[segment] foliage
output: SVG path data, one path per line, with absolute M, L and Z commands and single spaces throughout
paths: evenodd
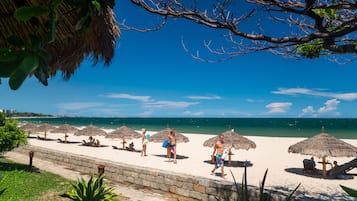
M 28 171 L 28 165 L 16 163 L 10 161 L 0 157 L 0 172 L 2 173 L 3 177 L 0 183 L 0 189 L 7 188 L 0 197 L 0 200 L 13 201 L 23 200 L 30 201 L 38 201 L 59 200 L 61 199 L 60 194 L 65 192 L 71 188 L 70 181 L 59 176 L 48 172 L 42 171 L 39 174 L 39 170 L 35 168 L 35 171 L 33 172 Z
M 343 185 L 340 185 L 341 188 L 352 197 L 357 197 L 357 190 L 347 187 Z
M 5 114 L 2 112 L 0 112 L 0 126 L 4 126 L 5 124 L 5 119 L 6 121 L 5 117 Z
M 315 40 L 309 43 L 302 44 L 299 44 L 297 46 L 297 52 L 301 54 L 304 57 L 311 59 L 319 58 L 322 50 L 323 50 L 322 44 L 320 40 Z
M 244 171 L 242 179 L 242 184 L 240 188 L 237 182 L 232 172 L 233 171 L 231 171 L 236 189 L 238 193 L 238 197 L 237 200 L 242 201 L 250 201 L 249 194 L 247 179 L 247 168 L 245 165 L 244 170 Z M 267 175 L 268 169 L 267 169 L 264 174 L 264 176 L 262 182 L 260 183 L 259 192 L 260 192 L 259 196 L 259 200 L 261 201 L 266 200 L 266 196 L 270 196 L 264 192 L 264 188 Z M 287 201 L 292 200 L 292 197 L 293 195 L 299 187 L 301 183 L 284 199 Z
M 226 31 L 228 34 L 222 34 L 222 40 L 218 41 L 205 41 L 203 45 L 209 54 L 213 54 L 220 61 L 244 54 L 253 53 L 259 51 L 265 51 L 286 57 L 297 58 L 307 58 L 311 59 L 323 56 L 330 56 L 329 58 L 335 59 L 336 54 L 340 58 L 349 61 L 353 60 L 357 58 L 356 34 L 357 29 L 356 18 L 356 1 L 352 0 L 346 1 L 307 1 L 303 0 L 289 1 L 278 0 L 270 1 L 253 1 L 249 0 L 241 1 L 224 0 L 200 1 L 170 0 L 129 0 L 134 4 L 150 14 L 155 14 L 162 17 L 162 21 L 157 23 L 156 27 L 143 28 L 139 29 L 125 24 L 125 20 L 123 20 L 122 27 L 145 32 L 162 28 L 170 18 L 179 18 L 193 22 L 213 29 Z M 184 49 L 196 59 L 207 61 L 213 60 L 203 58 L 201 54 L 197 51 L 190 51 L 183 40 Z M 318 45 L 314 44 L 318 40 Z
M 78 180 L 77 182 L 73 183 L 72 184 L 73 189 L 61 196 L 68 198 L 72 200 L 81 201 L 112 201 L 117 196 L 113 192 L 114 189 L 111 187 L 107 187 L 103 182 L 103 174 L 102 174 L 98 176 L 98 178 L 94 180 L 93 176 L 92 176 L 87 183 L 83 178 Z
M 27 135 L 26 137 L 25 132 L 17 128 L 17 121 L 12 119 L 5 119 L 5 123 L 4 125 L 0 127 L 0 152 L 9 151 L 17 147 L 22 144 L 26 144 L 27 142 Z
M 25 6 L 17 8 L 14 13 L 14 17 L 20 22 L 24 22 L 31 23 L 31 19 L 35 18 L 47 20 L 48 27 L 46 31 L 48 37 L 42 38 L 35 35 L 36 31 L 33 31 L 33 35 L 29 35 L 30 41 L 23 41 L 18 35 L 13 35 L 8 38 L 6 42 L 8 47 L 0 48 L 0 77 L 8 77 L 10 88 L 14 90 L 19 88 L 28 76 L 34 75 L 43 85 L 47 86 L 48 82 L 50 67 L 48 63 L 51 59 L 51 55 L 44 47 L 56 40 L 56 25 L 58 22 L 58 7 L 64 3 L 69 3 L 79 10 L 75 26 L 77 30 L 83 30 L 89 27 L 92 16 L 100 15 L 107 6 L 114 7 L 115 0 L 77 0 L 73 1 L 69 0 L 53 0 L 45 5 L 37 5 Z

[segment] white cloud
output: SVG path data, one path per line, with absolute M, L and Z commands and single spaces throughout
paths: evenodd
M 271 103 L 265 106 L 265 107 L 269 109 L 268 113 L 286 113 L 289 108 L 290 110 L 290 108 L 292 104 L 293 103 L 287 102 L 274 102 L 276 103 Z
M 192 102 L 176 101 L 178 102 L 172 101 L 157 101 L 155 102 L 149 102 L 145 103 L 145 106 L 151 108 L 185 108 L 190 106 L 200 104 L 197 102 Z
M 321 113 L 323 113 L 332 112 L 336 110 L 338 105 L 339 105 L 340 101 L 339 101 L 336 99 L 330 99 L 332 100 L 327 100 L 324 104 L 326 105 L 324 106 L 320 108 L 319 108 L 318 112 Z
M 318 89 L 315 90 L 303 88 L 279 88 L 277 89 L 279 90 L 271 92 L 274 94 L 293 95 L 293 96 L 301 94 L 302 95 L 308 95 L 321 97 L 325 97 L 338 99 L 348 101 L 352 101 L 357 99 L 357 94 L 356 92 L 350 93 L 343 93 L 325 92 Z
M 200 111 L 202 112 L 196 112 L 187 111 L 183 112 L 184 115 L 197 116 L 203 116 L 204 114 L 204 112 Z
M 61 110 L 81 110 L 96 107 L 102 106 L 103 104 L 104 103 L 94 102 L 73 102 L 71 103 L 62 103 L 57 105 L 57 107 Z
M 302 109 L 302 112 L 305 114 L 310 113 L 314 113 L 315 111 L 313 107 L 314 106 L 307 106 L 306 108 Z
M 253 99 L 246 99 L 247 102 L 254 103 L 258 103 L 256 102 L 260 103 L 258 102 L 264 102 L 264 100 L 261 100 L 257 99 L 259 100 Z
M 218 100 L 222 99 L 222 97 L 214 95 L 210 96 L 186 96 L 185 98 L 196 100 Z
M 141 96 L 126 94 L 107 94 L 109 95 L 104 95 L 104 97 L 110 98 L 123 99 L 127 99 L 141 101 L 145 102 L 149 101 L 151 97 L 149 96 Z

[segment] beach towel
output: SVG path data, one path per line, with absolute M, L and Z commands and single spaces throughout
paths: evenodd
M 166 138 L 163 142 L 162 146 L 163 148 L 167 148 L 169 145 L 169 140 L 167 139 Z

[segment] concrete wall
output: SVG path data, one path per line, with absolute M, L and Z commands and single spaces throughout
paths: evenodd
M 118 162 L 114 162 L 86 156 L 73 154 L 34 146 L 25 146 L 13 150 L 19 153 L 26 154 L 30 151 L 34 151 L 34 158 L 39 158 L 43 160 L 47 160 L 67 167 L 76 171 L 91 175 L 98 174 L 98 165 L 102 164 L 105 165 L 105 178 L 112 181 L 127 182 L 153 188 L 187 197 L 205 201 L 230 201 L 237 200 L 237 194 L 234 183 L 226 181 L 218 181 L 202 177 L 156 169 L 134 166 Z M 259 190 L 255 187 L 250 187 L 250 200 L 258 200 Z M 276 194 L 271 196 L 269 200 L 278 201 L 285 199 L 281 195 Z

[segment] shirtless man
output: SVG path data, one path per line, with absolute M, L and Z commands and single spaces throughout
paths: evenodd
M 215 166 L 211 172 L 211 174 L 214 174 L 215 170 L 219 167 L 221 167 L 221 175 L 223 179 L 225 179 L 224 174 L 224 158 L 222 158 L 222 157 L 224 150 L 225 146 L 224 141 L 224 135 L 219 135 L 219 139 L 218 140 L 214 146 L 214 148 L 212 156 L 215 156 Z

